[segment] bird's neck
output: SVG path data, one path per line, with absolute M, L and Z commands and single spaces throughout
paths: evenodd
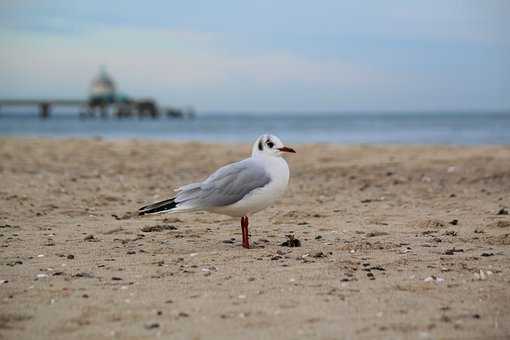
M 276 165 L 277 164 L 287 164 L 284 158 L 282 157 L 264 154 L 265 153 L 254 153 L 252 156 L 253 159 L 257 159 L 264 162 L 265 163 L 270 165 L 272 164 Z

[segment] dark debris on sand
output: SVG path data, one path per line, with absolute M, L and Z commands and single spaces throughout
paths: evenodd
M 370 232 L 365 235 L 368 237 L 373 237 L 384 236 L 389 235 L 389 233 L 381 231 L 372 231 L 374 232 Z
M 280 244 L 282 245 L 280 246 L 291 247 L 301 247 L 301 241 L 298 239 L 294 237 L 295 236 L 290 234 L 285 236 L 289 239 Z
M 133 212 L 127 212 L 120 216 L 116 214 L 112 214 L 111 216 L 116 220 L 123 220 L 130 219 L 138 215 L 137 213 Z
M 464 252 L 464 250 L 462 249 L 458 249 L 454 247 L 454 248 L 446 250 L 444 253 L 444 255 L 453 255 L 458 252 Z
M 508 209 L 504 208 L 502 208 L 498 211 L 497 215 L 509 215 L 509 213 Z
M 84 241 L 91 242 L 99 242 L 99 239 L 95 238 L 95 236 L 91 234 L 87 235 L 84 239 Z
M 160 224 L 156 225 L 150 226 L 145 226 L 141 228 L 141 231 L 144 232 L 160 232 L 166 230 L 177 230 L 177 227 L 173 225 L 167 224 Z
M 161 325 L 157 322 L 148 322 L 144 324 L 144 328 L 147 329 L 153 329 L 161 327 L 159 326 Z
M 80 272 L 78 273 L 73 275 L 73 277 L 80 278 L 95 278 L 95 275 L 92 273 L 84 272 Z

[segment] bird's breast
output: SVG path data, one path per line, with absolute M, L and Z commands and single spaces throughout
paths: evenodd
M 268 173 L 271 178 L 271 181 L 268 185 L 269 189 L 275 193 L 275 195 L 279 193 L 278 198 L 284 193 L 288 185 L 289 177 L 289 169 L 286 161 L 282 158 L 275 158 L 268 161 L 267 165 L 267 169 Z

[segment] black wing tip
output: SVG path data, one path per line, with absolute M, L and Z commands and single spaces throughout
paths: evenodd
M 175 203 L 175 198 L 171 198 L 163 201 L 158 202 L 145 206 L 141 207 L 138 212 L 138 215 L 141 216 L 148 214 L 166 211 L 170 210 L 176 207 L 178 203 Z

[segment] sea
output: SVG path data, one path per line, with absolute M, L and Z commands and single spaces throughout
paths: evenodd
M 261 113 L 231 112 L 197 113 L 193 119 L 180 119 L 161 117 L 156 119 L 146 118 L 81 118 L 77 115 L 63 112 L 56 113 L 46 120 L 40 119 L 37 115 L 20 112 L 12 113 L 1 111 L 0 116 L 0 136 L 70 138 L 143 139 L 214 142 L 237 142 L 250 143 L 258 136 L 264 133 L 271 133 L 277 135 L 288 144 L 313 143 L 354 144 L 442 144 L 457 145 L 510 144 L 510 112 L 405 112 L 325 113 L 316 112 L 302 113 Z

